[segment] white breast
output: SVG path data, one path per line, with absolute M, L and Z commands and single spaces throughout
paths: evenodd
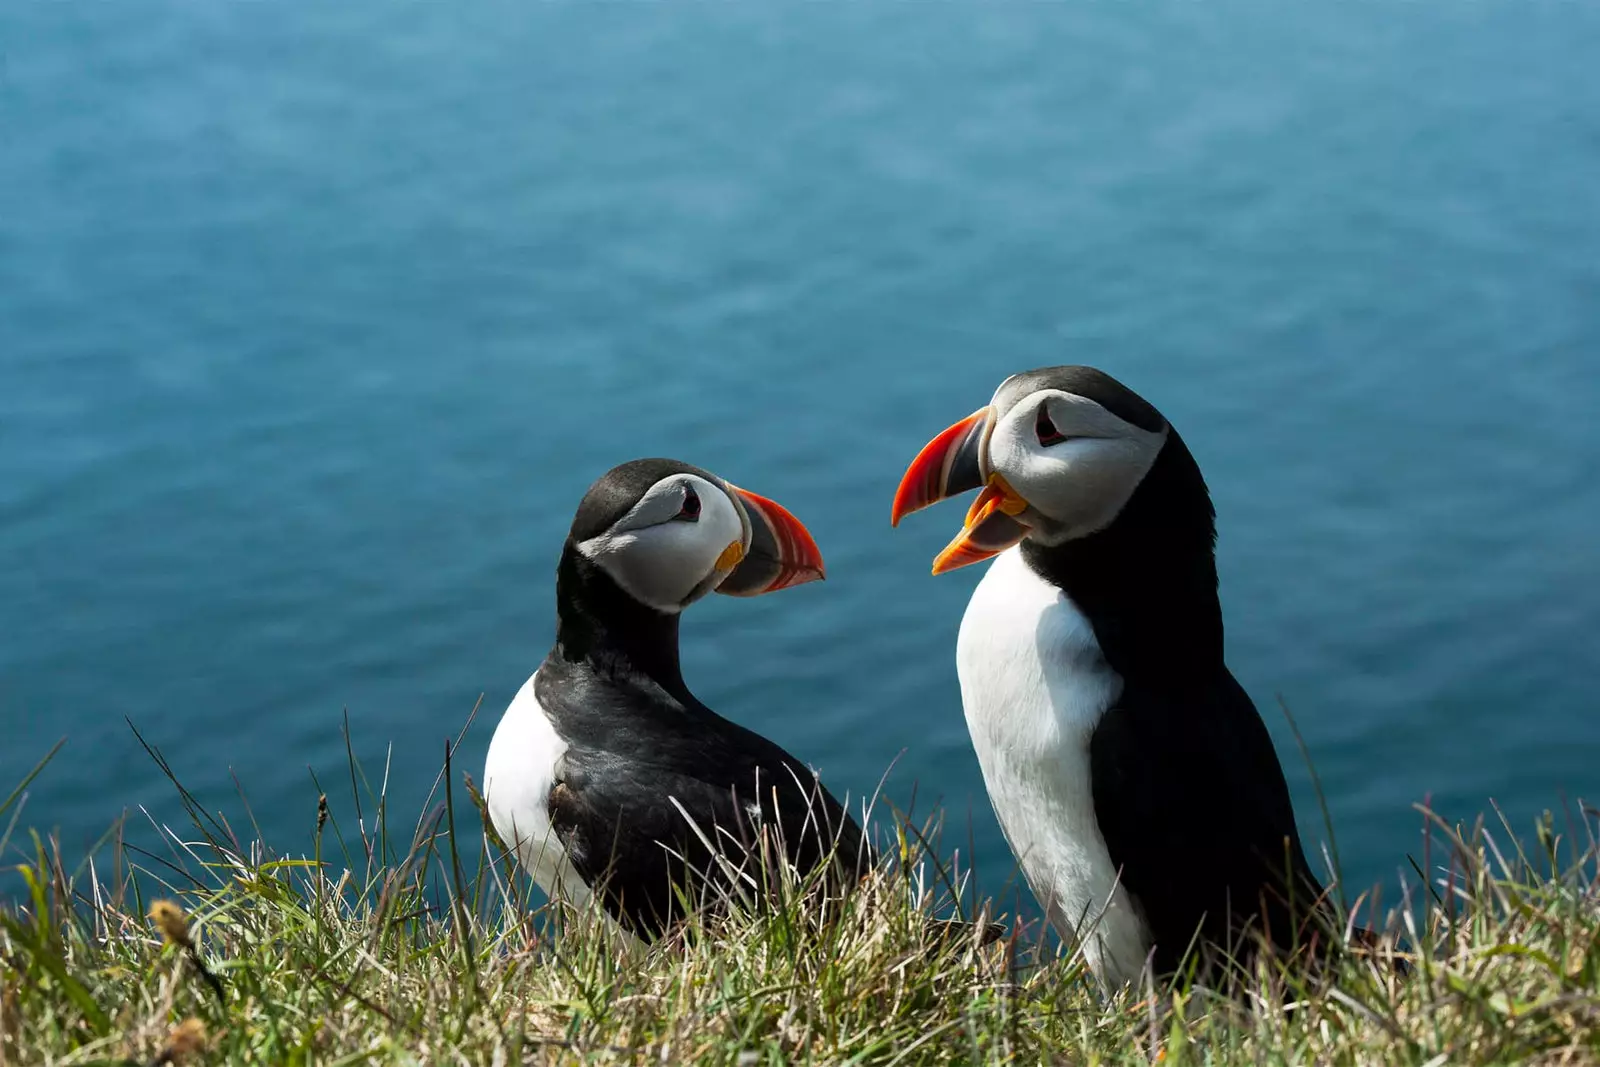
M 1017 547 L 996 558 L 970 600 L 958 636 L 957 663 L 966 719 L 994 810 L 1024 875 L 1058 933 L 1070 943 L 1080 939 L 1089 966 L 1107 985 L 1116 986 L 1137 977 L 1150 947 L 1149 935 L 1118 880 L 1093 812 L 1088 744 L 1100 716 L 1120 694 L 1122 680 L 1105 662 L 1088 621 L 1064 593 L 1028 568 Z
M 504 714 L 491 741 L 484 771 L 484 796 L 494 828 L 504 842 L 514 850 L 520 864 L 551 899 L 560 897 L 580 906 L 588 903 L 590 889 L 572 869 L 559 839 L 553 833 L 548 814 L 548 798 L 555 781 L 555 766 L 567 747 L 552 726 L 534 694 L 537 671 L 519 691 Z

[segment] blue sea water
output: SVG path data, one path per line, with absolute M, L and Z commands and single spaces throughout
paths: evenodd
M 394 811 L 416 811 L 452 737 L 482 700 L 458 758 L 477 777 L 494 721 L 552 640 L 554 562 L 577 499 L 607 466 L 638 455 L 676 455 L 784 502 L 811 527 L 829 563 L 829 581 L 750 602 L 711 597 L 684 622 L 686 677 L 710 705 L 782 742 L 856 797 L 874 790 L 949 806 L 949 833 L 995 886 L 1011 871 L 964 729 L 953 664 L 954 632 L 980 567 L 933 580 L 927 564 L 960 522 L 956 504 L 888 528 L 897 477 L 928 436 L 981 405 L 1009 372 L 1066 361 L 1103 366 L 1161 407 L 1197 454 L 1216 497 L 1230 662 L 1272 726 L 1309 838 L 1326 839 L 1313 787 L 1278 702 L 1292 708 L 1321 779 L 1350 883 L 1392 882 L 1417 844 L 1417 800 L 1466 819 L 1497 801 L 1517 823 L 1600 786 L 1600 74 L 1600 6 L 1578 0 L 815 0 L 199 2 L 195 0 L 13 0 L 0 13 L 0 795 L 62 736 L 68 746 L 31 791 L 22 819 L 81 849 L 127 808 L 177 822 L 177 799 L 128 730 L 135 722 L 206 805 L 238 815 L 233 774 L 279 848 L 305 847 L 321 780 L 344 782 L 343 715 L 371 773 L 386 762 Z

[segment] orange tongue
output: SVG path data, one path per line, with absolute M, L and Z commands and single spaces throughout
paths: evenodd
M 1003 504 L 1003 492 L 992 484 L 985 487 L 970 507 L 964 521 L 964 534 L 971 531 L 979 525 Z
M 966 529 L 970 530 L 990 514 L 997 507 L 1006 514 L 1014 516 L 1026 509 L 1027 504 L 1009 485 L 1002 475 L 995 473 L 990 479 L 968 510 L 964 523 Z
M 1003 493 L 994 483 L 986 485 L 970 506 L 964 520 L 964 527 L 969 530 L 997 506 L 1003 497 Z
M 995 473 L 970 507 L 961 533 L 935 558 L 932 572 L 936 575 L 989 558 L 1020 540 L 1027 533 L 1027 527 L 1013 518 L 1028 509 L 1027 502 L 1014 492 L 1002 476 Z

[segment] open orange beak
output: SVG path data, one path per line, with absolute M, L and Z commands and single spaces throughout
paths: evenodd
M 824 567 L 820 551 L 807 528 L 785 508 L 769 499 L 724 482 L 736 503 L 742 509 L 750 531 L 749 546 L 741 554 L 734 551 L 738 543 L 730 544 L 726 555 L 735 562 L 734 568 L 717 588 L 716 592 L 736 596 L 754 596 L 825 578 Z
M 1028 508 L 1027 501 L 1014 491 L 1000 474 L 988 472 L 988 442 L 997 414 L 988 405 L 938 435 L 922 449 L 907 470 L 897 490 L 891 514 L 891 525 L 896 525 L 906 515 L 963 492 L 984 488 L 968 512 L 963 530 L 934 560 L 932 573 L 936 575 L 990 558 L 1021 541 L 1030 528 L 1020 517 Z

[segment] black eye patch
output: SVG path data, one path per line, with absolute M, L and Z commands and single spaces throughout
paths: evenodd
M 689 522 L 697 521 L 700 515 L 702 506 L 699 496 L 692 487 L 686 487 L 683 503 L 676 518 Z
M 1042 446 L 1049 446 L 1066 440 L 1066 436 L 1060 432 L 1051 419 L 1046 404 L 1041 403 L 1038 409 L 1035 428 L 1037 439 Z

